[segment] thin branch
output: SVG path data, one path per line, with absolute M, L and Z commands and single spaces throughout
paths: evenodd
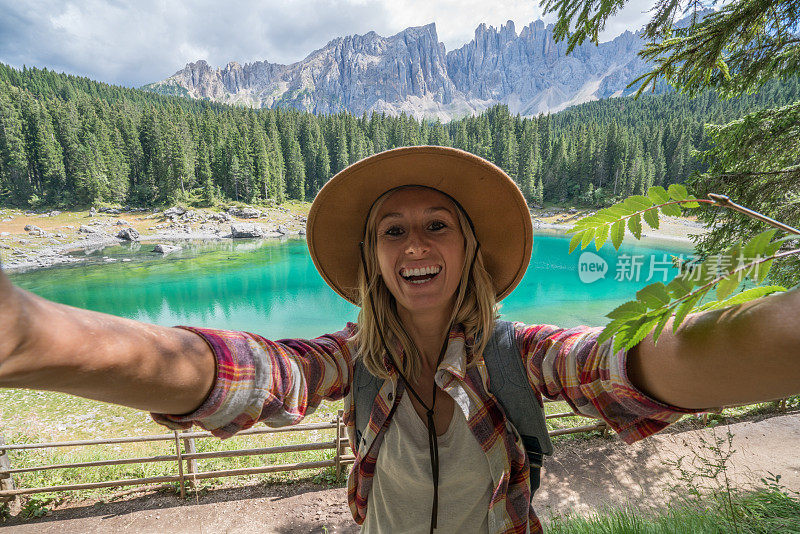
M 621 216 L 615 222 L 600 222 L 594 226 L 588 226 L 585 228 L 599 228 L 603 226 L 609 226 L 621 221 L 625 221 L 637 215 L 640 215 L 648 211 L 657 210 L 663 206 L 694 202 L 708 204 L 715 204 L 716 202 L 712 200 L 690 198 L 692 199 L 677 200 L 659 204 L 654 204 L 653 206 L 640 210 L 634 212 L 628 215 Z M 579 226 L 580 222 L 584 220 L 589 219 L 595 215 L 590 215 L 577 221 L 574 228 L 576 232 L 586 229 Z
M 786 251 L 753 261 L 743 266 L 737 268 L 714 279 L 670 303 L 647 313 L 663 313 L 663 311 L 669 311 L 677 305 L 700 293 L 705 293 L 709 291 L 711 287 L 722 280 L 740 272 L 748 270 L 754 266 L 783 257 L 795 254 L 800 253 L 800 249 L 795 249 Z
M 763 221 L 772 226 L 792 234 L 800 235 L 800 230 L 775 220 L 762 214 L 745 207 L 732 202 L 728 196 L 713 193 L 709 193 L 708 197 L 713 200 L 716 205 L 737 211 L 756 219 Z
M 796 166 L 788 169 L 777 170 L 773 171 L 757 171 L 729 173 L 722 173 L 716 174 L 716 176 L 728 178 L 734 177 L 755 176 L 768 175 L 789 174 L 796 173 L 800 172 L 800 166 Z

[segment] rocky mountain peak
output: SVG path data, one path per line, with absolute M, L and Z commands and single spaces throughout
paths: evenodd
M 555 43 L 552 26 L 538 20 L 525 25 L 517 35 L 514 22 L 510 20 L 498 28 L 481 24 L 475 29 L 474 38 L 460 48 L 448 52 L 439 40 L 435 23 L 405 29 L 389 37 L 383 37 L 373 31 L 364 34 L 339 37 L 290 66 L 261 61 L 242 65 L 233 60 L 223 68 L 212 68 L 204 59 L 191 63 L 166 80 L 145 86 L 148 90 L 259 107 L 293 107 L 316 113 L 326 113 L 347 110 L 355 114 L 374 111 L 396 115 L 402 112 L 418 117 L 434 117 L 444 120 L 479 112 L 497 103 L 507 104 L 512 112 L 531 115 L 558 110 L 573 104 L 623 93 L 627 84 L 643 72 L 646 66 L 636 55 L 642 46 L 641 35 L 627 31 L 613 40 L 599 45 L 583 44 L 567 57 L 565 43 Z

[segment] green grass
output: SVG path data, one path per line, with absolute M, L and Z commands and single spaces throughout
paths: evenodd
M 29 443 L 164 434 L 171 431 L 153 422 L 148 413 L 119 406 L 97 402 L 59 393 L 4 389 L 0 393 L 0 432 L 7 443 Z M 175 454 L 174 441 L 115 444 L 8 451 L 12 468 Z M 40 471 L 13 475 L 19 488 L 73 484 L 130 478 L 177 475 L 177 463 L 169 461 L 121 465 Z M 213 438 L 196 439 L 197 452 L 269 447 L 300 443 L 334 441 L 335 428 L 311 431 L 239 436 L 224 440 Z M 273 455 L 207 459 L 197 461 L 199 471 L 207 471 L 334 459 L 334 451 L 330 449 Z M 329 470 L 318 469 L 226 478 L 225 483 L 251 483 L 255 481 L 281 482 L 320 477 L 323 482 L 331 482 Z M 324 404 L 303 422 L 328 422 L 334 419 L 342 402 Z M 54 494 L 49 496 L 91 497 L 111 494 L 121 489 L 111 488 Z M 222 479 L 211 479 L 202 482 L 202 487 L 220 483 Z
M 743 534 L 777 534 L 800 533 L 800 501 L 797 494 L 790 493 L 778 487 L 769 487 L 753 492 L 732 495 L 730 500 L 723 494 L 701 498 L 671 506 L 663 510 L 649 511 L 632 508 L 618 508 L 604 509 L 588 517 L 570 515 L 550 517 L 545 523 L 545 531 L 549 534 L 671 534 L 679 533 L 696 534 L 738 533 Z
M 711 413 L 705 414 L 705 422 L 703 414 L 686 416 L 672 426 L 672 430 L 685 430 L 689 428 L 701 428 L 705 426 L 714 426 L 725 421 L 734 422 L 738 419 L 745 419 L 767 415 L 780 415 L 776 402 L 767 402 L 726 409 L 720 414 Z M 584 417 L 566 417 L 566 418 L 547 419 L 547 427 L 549 431 L 591 424 L 597 420 Z M 553 442 L 565 440 L 582 440 L 593 439 L 602 434 L 599 430 L 585 433 L 564 435 L 553 438 Z M 566 402 L 553 402 L 544 404 L 545 414 L 564 413 L 572 410 Z M 787 399 L 786 404 L 786 411 L 800 408 L 800 396 L 795 396 Z
M 7 443 L 28 443 L 133 436 L 169 433 L 167 429 L 155 423 L 147 413 L 124 407 L 83 399 L 66 394 L 25 390 L 0 389 L 0 432 Z M 12 468 L 174 454 L 174 443 L 170 441 L 9 451 Z M 41 471 L 14 475 L 17 487 L 37 487 L 178 474 L 175 462 L 155 462 L 151 463 Z M 249 436 L 238 436 L 225 440 L 214 438 L 196 439 L 197 452 L 267 447 L 300 443 L 332 441 L 336 432 L 331 429 L 302 432 L 290 432 Z M 199 471 L 231 469 L 290 463 L 326 460 L 334 457 L 333 449 L 263 456 L 251 456 L 198 460 Z M 249 483 L 254 481 L 287 482 L 312 478 L 329 483 L 334 483 L 330 468 L 208 480 L 202 485 Z M 328 422 L 334 419 L 337 411 L 343 406 L 341 402 L 325 403 L 303 422 Z M 725 416 L 746 416 L 774 412 L 774 404 L 767 403 L 726 410 Z M 589 424 L 592 420 L 580 417 L 548 419 L 547 424 L 550 430 Z M 60 496 L 83 497 L 114 494 L 117 488 L 60 493 Z M 556 437 L 554 441 L 595 439 L 599 432 Z M 545 413 L 569 412 L 567 403 L 545 403 Z M 701 419 L 687 416 L 681 424 L 695 426 L 701 425 Z M 800 397 L 793 397 L 788 404 L 789 409 L 800 405 Z M 708 423 L 713 426 L 720 417 L 712 415 Z

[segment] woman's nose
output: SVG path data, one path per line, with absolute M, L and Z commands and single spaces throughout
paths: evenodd
M 418 254 L 427 252 L 429 246 L 424 236 L 418 231 L 411 230 L 408 235 L 408 238 L 406 242 L 405 252 L 408 254 Z

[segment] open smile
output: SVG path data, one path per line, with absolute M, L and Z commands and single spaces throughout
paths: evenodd
M 442 267 L 438 265 L 429 266 L 414 268 L 403 268 L 398 272 L 402 278 L 408 282 L 416 285 L 428 283 L 438 276 L 442 269 Z

